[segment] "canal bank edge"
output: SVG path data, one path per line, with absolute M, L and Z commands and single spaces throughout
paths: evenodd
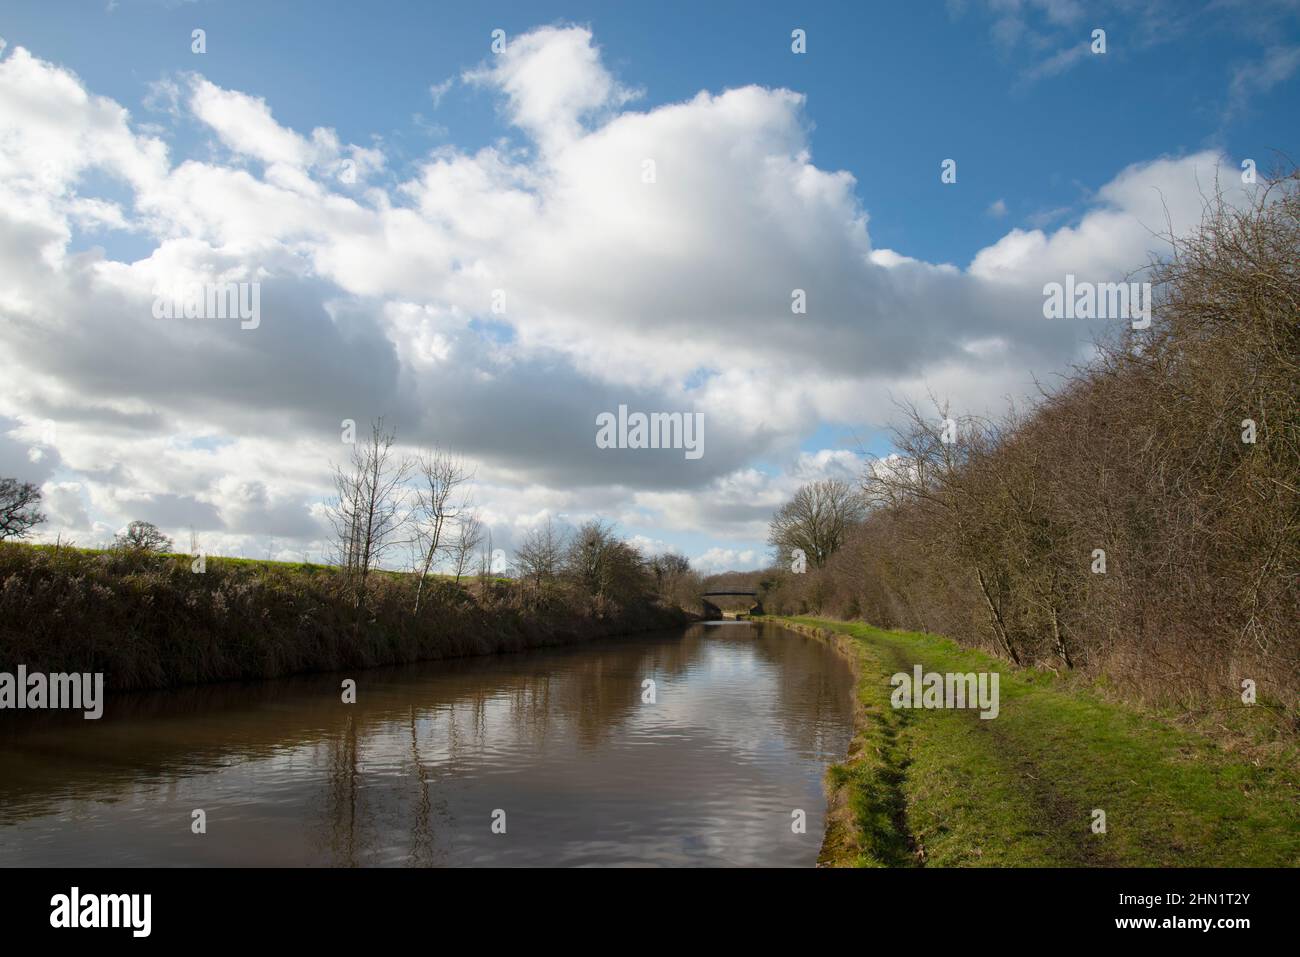
M 521 651 L 620 635 L 686 627 L 699 617 L 647 598 L 615 604 L 561 588 L 528 589 L 511 582 L 490 581 L 474 596 L 462 585 L 440 577 L 428 579 L 417 611 L 413 606 L 419 576 L 376 571 L 363 606 L 356 603 L 333 568 L 208 557 L 203 574 L 194 574 L 187 556 L 105 553 L 0 542 L 0 672 L 13 672 L 23 664 L 29 673 L 102 675 L 108 695 L 232 681 L 252 681 Z
M 781 617 L 765 615 L 749 617 L 750 621 L 771 623 L 826 644 L 846 661 L 853 677 L 852 735 L 844 762 L 834 765 L 827 770 L 824 781 L 827 803 L 826 823 L 817 863 L 818 867 L 850 866 L 860 855 L 855 815 L 850 800 L 851 793 L 845 774 L 840 770 L 858 760 L 869 740 L 868 732 L 872 718 L 862 693 L 866 650 L 862 643 L 845 634 Z

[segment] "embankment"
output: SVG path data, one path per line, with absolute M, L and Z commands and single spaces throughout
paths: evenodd
M 1300 866 L 1300 755 L 1292 742 L 1277 741 L 1242 752 L 1162 718 L 1110 701 L 1050 672 L 1018 668 L 934 635 L 879 630 L 865 624 L 813 618 L 769 618 L 782 626 L 832 641 L 849 656 L 859 677 L 855 733 L 847 760 L 828 771 L 831 811 L 820 863 L 833 866 Z M 982 720 L 974 709 L 894 709 L 889 676 L 916 667 L 939 673 L 999 673 L 999 710 L 996 718 Z
M 0 544 L 0 671 L 13 671 L 19 663 L 39 672 L 103 672 L 108 691 L 146 690 L 229 680 L 267 679 L 298 673 L 351 669 L 514 651 L 684 625 L 692 616 L 646 599 L 617 603 L 593 598 L 559 586 L 526 593 L 509 581 L 471 582 L 468 587 L 437 578 L 427 583 L 418 614 L 413 611 L 416 581 L 413 575 L 373 573 L 361 613 L 335 570 L 326 567 L 208 558 L 203 574 L 193 573 L 189 557 L 127 554 Z

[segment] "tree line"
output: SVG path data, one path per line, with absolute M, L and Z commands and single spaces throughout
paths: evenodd
M 673 552 L 647 556 L 616 534 L 610 523 L 594 518 L 569 531 L 558 528 L 550 518 L 528 531 L 514 549 L 509 567 L 494 567 L 493 538 L 474 508 L 468 489 L 474 473 L 459 455 L 439 448 L 413 456 L 398 453 L 395 432 L 380 419 L 373 422 L 368 437 L 355 445 L 348 463 L 335 469 L 335 496 L 327 510 L 334 533 L 335 562 L 353 588 L 357 606 L 364 605 L 369 578 L 394 552 L 407 547 L 411 556 L 410 568 L 417 578 L 412 609 L 417 613 L 433 570 L 446 564 L 456 585 L 469 572 L 476 571 L 482 593 L 494 577 L 511 574 L 517 582 L 516 594 L 533 603 L 554 599 L 558 589 L 574 590 L 600 603 L 622 604 L 653 599 L 682 608 L 689 602 L 694 575 L 686 558 Z
M 489 595 L 493 581 L 514 577 L 513 597 L 533 604 L 581 595 L 610 606 L 654 600 L 672 607 L 689 608 L 698 597 L 698 578 L 685 557 L 673 552 L 644 556 L 603 520 L 592 519 L 571 530 L 560 529 L 551 519 L 529 530 L 514 549 L 511 562 L 502 561 L 503 551 L 494 548 L 492 532 L 475 508 L 471 491 L 474 471 L 459 454 L 437 447 L 412 455 L 400 451 L 395 431 L 376 418 L 364 439 L 354 443 L 347 462 L 333 467 L 334 495 L 325 508 L 332 535 L 328 554 L 354 610 L 364 613 L 377 576 L 401 571 L 414 578 L 409 601 L 414 616 L 427 601 L 432 582 L 445 576 L 455 588 L 476 577 L 479 597 Z M 35 484 L 0 478 L 0 541 L 26 539 L 46 517 L 39 509 L 41 491 Z M 135 520 L 113 538 L 112 549 L 136 557 L 170 552 L 174 542 L 152 523 Z
M 902 406 L 891 455 L 868 460 L 859 484 L 830 481 L 806 486 L 774 516 L 770 531 L 778 562 L 766 577 L 768 610 L 828 613 L 890 627 L 941 633 L 1020 663 L 1099 674 L 1145 698 L 1186 703 L 1255 683 L 1261 696 L 1294 703 L 1300 693 L 1300 204 L 1295 174 L 1275 181 L 1244 209 L 1210 196 L 1199 231 L 1173 240 L 1172 254 L 1150 266 L 1156 298 L 1152 326 L 1140 333 L 1128 328 L 1097 343 L 1097 358 L 1041 393 L 1033 407 L 992 418 Z M 796 547 L 806 556 L 806 572 L 796 573 L 791 556 Z
M 328 505 L 335 533 L 331 565 L 241 561 L 203 555 L 192 540 L 189 554 L 171 554 L 172 542 L 148 522 L 133 522 L 104 550 L 54 546 L 20 547 L 0 541 L 0 646 L 6 659 L 48 672 L 105 672 L 113 690 L 159 688 L 217 680 L 240 680 L 501 652 L 683 626 L 690 618 L 681 608 L 693 602 L 689 562 L 676 554 L 645 555 L 597 519 L 568 530 L 549 521 L 523 536 L 509 570 L 492 567 L 492 534 L 479 519 L 468 493 L 472 472 L 457 455 L 439 450 L 403 457 L 392 432 L 376 421 L 369 437 L 336 472 L 336 496 Z M 0 520 L 6 538 L 28 537 L 41 520 L 39 489 L 16 482 L 0 484 Z

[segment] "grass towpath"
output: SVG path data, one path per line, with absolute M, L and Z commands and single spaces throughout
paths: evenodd
M 880 630 L 864 624 L 805 617 L 768 620 L 834 640 L 856 660 L 859 719 L 847 761 L 830 769 L 832 811 L 821 862 L 833 866 L 1300 866 L 1300 785 L 1293 753 L 1269 760 L 1228 753 L 1209 738 L 1071 686 L 1050 673 L 1020 668 L 936 636 Z M 1000 710 L 996 719 L 980 719 L 978 709 L 893 709 L 889 676 L 920 664 L 925 672 L 999 672 Z M 1105 812 L 1106 833 L 1093 833 L 1094 808 Z

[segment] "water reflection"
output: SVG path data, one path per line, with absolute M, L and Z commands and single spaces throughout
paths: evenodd
M 822 772 L 848 747 L 852 679 L 843 663 L 816 641 L 767 625 L 692 629 L 513 655 L 251 684 L 109 698 L 104 719 L 91 723 L 74 716 L 4 712 L 0 719 L 0 864 L 334 865 L 338 866 L 732 864 L 810 865 L 815 861 L 823 822 Z M 789 815 L 795 807 L 807 811 L 808 834 L 792 834 Z M 341 704 L 341 678 L 357 679 L 357 704 Z M 206 810 L 208 834 L 190 833 L 191 810 Z M 656 703 L 642 703 L 644 679 L 656 681 Z M 506 834 L 492 833 L 493 811 L 505 812 Z

